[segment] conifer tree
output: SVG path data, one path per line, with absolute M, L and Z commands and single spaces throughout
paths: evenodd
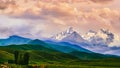
M 30 58 L 29 53 L 25 53 L 24 56 L 24 64 L 27 65 L 29 64 L 29 56 Z
M 20 52 L 16 51 L 14 53 L 15 64 L 18 64 L 18 59 L 19 53 Z

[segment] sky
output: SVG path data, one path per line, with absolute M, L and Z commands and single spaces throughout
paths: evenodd
M 37 38 L 41 39 L 44 38 L 48 38 L 67 29 L 67 28 L 72 27 L 81 34 L 83 34 L 90 30 L 94 30 L 96 31 L 102 28 L 107 29 L 108 29 L 118 35 L 120 35 L 120 29 L 119 31 L 120 25 L 120 0 L 0 0 L 0 38 L 5 38 L 12 35 L 18 35 L 30 38 Z

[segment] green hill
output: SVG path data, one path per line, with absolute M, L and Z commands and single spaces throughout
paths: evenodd
M 97 59 L 110 58 L 116 58 L 117 56 L 108 55 L 98 54 L 100 53 L 95 53 L 83 48 L 76 45 L 75 45 L 68 43 L 64 42 L 60 43 L 51 42 L 47 43 L 43 41 L 36 39 L 37 40 L 33 40 L 29 42 L 29 44 L 36 45 L 38 45 L 48 48 L 61 52 L 69 54 L 73 56 L 75 56 L 79 58 L 79 59 L 86 60 Z
M 72 68 L 90 68 L 88 67 L 95 68 L 116 68 L 114 67 L 119 68 L 120 66 L 120 62 L 119 64 L 120 58 L 115 57 L 117 56 L 112 56 L 99 54 L 93 53 L 77 52 L 76 51 L 68 53 L 64 53 L 50 48 L 45 47 L 41 45 L 11 45 L 9 46 L 0 46 L 0 63 L 7 62 L 9 60 L 13 60 L 14 58 L 14 54 L 13 54 L 16 50 L 20 52 L 21 53 L 29 52 L 30 56 L 30 60 L 29 64 L 32 65 L 32 64 L 35 65 L 40 66 L 42 64 L 48 67 L 49 68 L 69 68 L 67 67 Z M 12 68 L 20 68 L 15 66 L 13 65 L 14 67 Z M 21 68 L 23 68 L 22 66 Z
M 37 40 L 33 40 L 28 43 L 28 44 L 33 45 L 38 45 L 48 48 L 58 51 L 62 52 L 67 53 L 74 51 L 78 51 L 74 49 L 67 46 L 63 46 L 58 44 L 46 43 L 43 41 L 36 39 Z
M 41 63 L 45 62 L 46 63 L 52 63 L 56 62 L 54 63 L 58 62 L 58 63 L 66 61 L 79 60 L 77 57 L 64 53 L 58 51 L 48 48 L 38 45 L 12 45 L 8 46 L 2 46 L 0 47 L 1 53 L 0 51 L 1 57 L 1 59 L 5 59 L 8 60 L 6 59 L 12 60 L 13 56 L 14 57 L 13 53 L 15 52 L 13 51 L 17 51 L 15 50 L 22 52 L 20 53 L 29 52 L 30 54 L 30 63 Z
M 0 50 L 0 63 L 3 62 L 13 59 L 13 54 L 9 53 L 10 52 Z
M 117 56 L 111 56 L 105 55 L 94 53 L 87 53 L 83 52 L 75 51 L 68 53 L 64 53 L 57 50 L 55 50 L 51 48 L 44 47 L 43 45 L 30 45 L 27 44 L 23 45 L 17 45 L 3 46 L 0 47 L 1 52 L 0 53 L 1 53 L 1 57 L 2 59 L 5 58 L 13 58 L 13 55 L 14 51 L 17 51 L 15 50 L 20 51 L 23 53 L 25 52 L 29 52 L 31 56 L 31 61 L 35 61 L 34 60 L 37 62 L 38 61 L 39 63 L 42 59 L 42 61 L 46 61 L 47 63 L 48 60 L 52 61 L 53 60 L 58 61 L 69 60 L 73 59 L 71 60 L 78 60 L 82 59 L 83 60 L 98 59 L 107 58 L 111 58 L 112 57 L 113 58 Z

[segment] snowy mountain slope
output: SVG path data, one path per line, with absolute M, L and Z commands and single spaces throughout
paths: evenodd
M 61 41 L 62 39 L 70 35 L 74 32 L 72 27 L 69 28 L 69 29 L 60 33 L 59 33 L 51 38 L 54 40 Z
M 100 29 L 99 31 L 95 31 L 91 30 L 86 33 L 87 34 L 82 35 L 82 37 L 90 43 L 94 45 L 100 45 L 101 46 L 102 45 L 106 45 L 110 47 L 114 47 L 115 46 L 120 47 L 120 41 L 119 43 L 120 39 L 120 38 L 117 34 L 106 29 Z
M 74 31 L 72 34 L 62 39 L 62 41 L 68 42 L 81 43 L 86 41 L 78 34 L 78 33 Z
M 115 45 L 113 44 L 116 40 L 119 41 L 119 36 L 118 36 L 114 33 L 113 33 L 108 30 L 104 29 L 100 29 L 99 31 L 95 31 L 91 30 L 85 34 L 83 35 L 82 36 L 75 31 L 71 28 L 69 29 L 68 30 L 56 35 L 57 36 L 53 36 L 54 40 L 59 40 L 59 42 L 66 42 L 74 44 L 86 49 L 97 53 L 107 54 L 120 55 L 119 53 L 120 51 L 120 46 L 119 48 L 120 43 L 119 45 Z M 119 47 L 114 47 L 117 46 Z
M 85 42 L 85 40 L 80 36 L 81 35 L 76 32 L 76 30 L 75 32 L 71 26 L 69 29 L 58 34 L 52 37 L 52 39 L 58 41 L 70 42 L 74 43 L 72 42 L 77 43 Z
M 120 41 L 120 37 L 116 34 L 111 32 L 110 31 L 105 29 L 101 29 L 98 31 L 89 30 L 86 34 L 81 35 L 76 31 L 72 29 L 74 28 L 71 27 L 67 30 L 62 32 L 57 34 L 58 35 L 52 36 L 52 38 L 50 39 L 57 41 L 63 41 L 67 42 L 78 43 L 79 44 L 80 43 L 84 43 L 82 42 L 87 43 L 93 45 L 98 45 L 102 46 L 100 45 L 106 46 L 104 45 L 113 46 L 117 46 L 120 45 L 120 44 L 115 45 L 117 44 L 115 43 L 118 43 Z

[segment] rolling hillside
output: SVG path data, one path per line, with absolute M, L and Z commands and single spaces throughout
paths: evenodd
M 116 58 L 116 56 L 111 56 L 105 55 L 94 53 L 87 53 L 78 51 L 74 51 L 67 53 L 62 52 L 58 50 L 54 50 L 53 48 L 49 48 L 45 47 L 42 45 L 31 45 L 26 44 L 24 45 L 17 45 L 3 46 L 0 47 L 1 52 L 0 53 L 1 57 L 0 55 L 1 59 L 3 59 L 5 61 L 4 59 L 8 60 L 6 59 L 12 60 L 12 59 L 14 55 L 13 54 L 15 50 L 16 52 L 16 50 L 21 52 L 22 53 L 29 52 L 31 57 L 30 61 L 31 63 L 44 62 L 48 63 L 49 61 L 52 62 L 59 62 L 59 61 L 61 62 L 66 61 L 64 62 L 69 61 L 75 60 L 73 61 L 78 60 L 92 60 L 97 59 L 112 58 Z
M 42 62 L 43 64 L 43 62 L 48 63 L 52 63 L 60 61 L 62 62 L 66 61 L 79 60 L 77 57 L 64 53 L 58 51 L 48 48 L 42 47 L 44 46 L 36 45 L 12 45 L 8 46 L 1 46 L 0 49 L 1 50 L 0 53 L 0 57 L 2 61 L 1 62 L 3 61 L 4 62 L 8 60 L 12 60 L 14 56 L 13 54 L 15 50 L 16 52 L 16 50 L 21 52 L 22 53 L 29 52 L 30 54 L 30 63 L 35 63 L 40 62 L 38 63 Z M 7 60 L 4 60 L 5 59 Z
M 2 61 L 7 61 L 13 59 L 13 54 L 10 53 L 6 51 L 2 50 L 0 50 L 0 63 L 4 62 Z
M 49 68 L 68 68 L 66 67 L 75 68 L 73 67 L 78 68 L 83 68 L 81 67 L 85 68 L 94 67 L 103 68 L 107 67 L 112 68 L 119 68 L 120 64 L 119 65 L 120 58 L 119 58 L 115 56 L 104 55 L 95 53 L 89 53 L 77 51 L 73 51 L 68 53 L 60 52 L 62 51 L 55 50 L 52 48 L 44 47 L 46 46 L 45 44 L 47 43 L 44 43 L 44 46 L 43 44 L 35 45 L 28 44 L 20 45 L 14 45 L 4 46 L 0 46 L 0 63 L 7 62 L 9 60 L 13 60 L 14 56 L 14 51 L 16 51 L 16 50 L 20 52 L 21 53 L 29 52 L 30 56 L 30 59 L 29 64 L 33 64 L 38 66 L 42 64 L 44 64 Z M 17 66 L 13 67 L 13 68 L 17 68 L 15 67 Z
M 92 53 L 92 52 L 88 50 L 83 48 L 76 45 L 70 44 L 71 43 L 67 43 L 63 42 L 65 43 L 61 43 L 51 42 L 53 41 L 49 42 L 45 42 L 37 39 L 35 40 L 33 40 L 28 43 L 28 44 L 35 45 L 40 45 L 47 48 L 52 48 L 50 49 L 56 50 L 61 52 L 68 53 L 75 51 L 85 52 Z

